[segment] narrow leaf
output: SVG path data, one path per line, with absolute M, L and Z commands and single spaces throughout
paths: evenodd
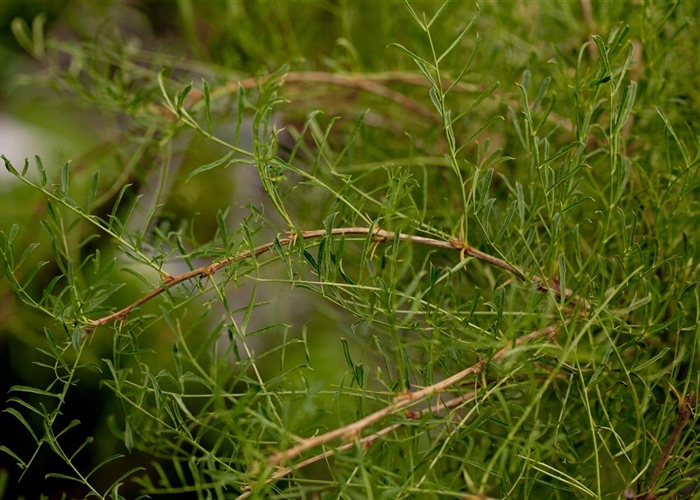
M 27 464 L 17 455 L 13 452 L 6 446 L 2 445 L 1 447 L 0 445 L 0 451 L 2 451 L 6 453 L 16 460 L 17 462 L 17 466 L 21 468 L 21 469 L 25 469 L 27 468 Z
M 438 97 L 434 86 L 429 89 L 429 95 L 432 102 L 441 117 L 443 116 L 443 110 L 442 105 Z
M 71 338 L 73 347 L 77 352 L 80 348 L 80 344 L 85 332 L 83 326 L 76 326 L 74 329 Z
M 210 137 L 212 134 L 212 126 L 211 111 L 210 107 L 211 103 L 210 94 L 210 86 L 206 80 L 202 79 L 204 100 L 205 112 L 206 121 L 207 127 L 207 131 Z
M 406 54 L 410 56 L 415 62 L 419 62 L 428 68 L 432 70 L 436 69 L 434 65 L 430 63 L 426 60 L 419 56 L 402 45 L 397 43 L 392 43 L 387 46 L 389 47 L 393 47 L 397 48 L 402 51 Z
M 69 168 L 70 162 L 66 161 L 63 165 L 61 173 L 61 183 L 60 188 L 63 193 L 68 193 L 69 177 Z
M 446 0 L 438 10 L 427 24 L 427 28 L 430 28 L 434 22 L 442 13 L 448 5 L 450 2 L 450 0 Z
M 183 108 L 183 104 L 186 97 L 192 89 L 193 87 L 193 82 L 190 82 L 181 92 L 177 94 L 176 99 L 176 104 L 178 112 L 180 112 Z
M 29 424 L 25 419 L 16 409 L 12 408 L 6 408 L 3 412 L 9 413 L 15 417 L 29 432 L 32 436 L 35 441 L 38 445 L 39 441 L 34 431 Z
M 35 155 L 35 163 L 40 176 L 41 184 L 42 188 L 43 187 L 47 184 L 47 175 L 41 159 L 38 155 Z
M 245 99 L 245 92 L 242 86 L 239 86 L 237 93 L 237 117 L 236 130 L 234 142 L 234 146 L 238 146 L 239 142 L 242 125 Z
M 20 177 L 20 175 L 18 171 L 13 167 L 11 163 L 5 156 L 6 155 L 1 155 L 0 158 L 4 161 L 6 169 L 12 174 L 18 177 Z
M 125 429 L 124 440 L 125 446 L 130 453 L 133 448 L 134 444 L 133 438 L 133 434 L 131 426 L 127 420 Z
M 231 159 L 234 153 L 233 150 L 221 158 L 210 163 L 199 167 L 193 170 L 187 177 L 186 182 L 187 182 L 197 175 L 203 172 L 219 167 L 223 165 L 223 169 L 227 167 L 232 163 Z
M 8 392 L 22 392 L 29 393 L 56 398 L 60 398 L 61 397 L 57 394 L 43 390 L 28 386 L 20 385 L 16 385 L 11 387 Z
M 468 32 L 469 32 L 476 22 L 480 14 L 477 4 L 477 12 L 472 18 L 469 23 L 447 49 L 443 53 L 437 60 L 438 63 L 454 49 Z M 442 11 L 447 4 L 447 1 L 443 6 L 438 13 Z
M 409 0 L 404 0 L 404 3 L 406 7 L 411 15 L 421 28 L 425 31 L 427 31 L 427 28 L 423 22 L 419 17 L 408 1 Z
M 98 169 L 91 175 L 91 181 L 89 186 L 87 203 L 86 208 L 86 213 L 91 213 L 93 204 L 96 197 L 99 180 L 100 173 Z

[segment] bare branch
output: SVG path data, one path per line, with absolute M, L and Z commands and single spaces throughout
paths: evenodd
M 274 247 L 276 241 L 272 241 L 230 257 L 225 258 L 210 264 L 176 276 L 168 276 L 160 286 L 122 309 L 104 317 L 89 321 L 86 333 L 91 333 L 98 327 L 125 319 L 133 310 L 180 283 L 194 279 L 209 277 L 228 265 L 263 254 Z M 527 281 L 528 274 L 522 270 L 510 264 L 504 260 L 478 250 L 454 238 L 447 241 L 421 236 L 399 233 L 398 239 L 416 244 L 449 250 L 454 250 L 512 273 L 522 280 Z M 379 242 L 390 241 L 397 238 L 397 234 L 391 231 L 359 227 L 333 228 L 329 233 L 334 236 L 345 235 L 355 235 L 359 236 L 371 234 L 372 239 Z M 540 291 L 552 292 L 559 297 L 562 293 L 557 283 L 550 284 L 542 277 L 532 274 L 529 279 L 538 284 Z M 325 229 L 300 232 L 304 239 L 313 239 L 322 237 L 329 234 Z M 279 239 L 280 245 L 295 244 L 297 237 L 297 233 L 288 233 L 288 236 Z M 573 293 L 568 287 L 564 292 L 566 299 L 572 299 Z M 588 303 L 584 301 L 584 307 L 588 309 Z
M 490 361 L 482 360 L 477 363 L 437 383 L 414 392 L 409 392 L 399 395 L 393 403 L 350 424 L 311 438 L 306 439 L 296 446 L 284 451 L 278 452 L 269 459 L 270 464 L 280 464 L 298 456 L 302 453 L 317 446 L 327 443 L 336 439 L 353 440 L 368 426 L 402 409 L 412 405 L 426 398 L 443 392 L 450 387 L 471 375 L 481 373 Z M 496 361 L 508 353 L 515 347 L 545 336 L 552 338 L 558 330 L 557 325 L 548 327 L 519 337 L 514 343 L 503 348 L 494 355 L 491 361 Z
M 673 449 L 679 440 L 685 426 L 692 415 L 697 401 L 697 394 L 691 393 L 682 398 L 679 396 L 678 419 L 675 426 L 668 439 L 651 474 L 652 480 L 642 500 L 654 500 L 659 497 L 653 491 L 658 481 L 659 476 L 664 469 L 670 458 Z
M 339 452 L 346 451 L 354 446 L 358 445 L 366 449 L 373 445 L 376 440 L 383 436 L 388 434 L 404 425 L 403 423 L 399 422 L 386 427 L 355 442 L 349 442 L 337 448 L 324 451 L 324 452 L 310 458 L 288 467 L 282 467 L 275 471 L 264 483 L 268 484 L 289 474 L 297 470 L 332 456 Z M 427 414 L 435 414 L 443 412 L 456 407 L 475 398 L 477 393 L 471 392 L 451 399 L 445 402 L 439 402 L 418 412 L 407 412 L 408 417 L 414 419 L 418 419 Z M 252 491 L 249 486 L 244 488 L 244 492 L 235 499 L 242 500 L 252 495 Z

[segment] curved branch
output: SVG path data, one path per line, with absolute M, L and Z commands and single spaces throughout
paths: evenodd
M 337 448 L 328 450 L 288 467 L 282 467 L 276 470 L 265 482 L 267 484 L 286 476 L 297 470 L 332 456 L 339 452 L 347 450 L 358 444 L 366 449 L 373 445 L 376 440 L 385 435 L 403 426 L 403 422 L 398 422 L 385 427 L 374 433 L 359 439 L 357 443 L 353 441 L 342 445 Z M 440 402 L 416 412 L 407 411 L 407 417 L 411 419 L 418 419 L 427 414 L 434 414 L 446 411 L 476 398 L 476 393 L 470 392 L 451 399 L 445 402 Z M 251 496 L 253 493 L 251 486 L 244 486 L 243 493 L 236 498 L 236 500 L 242 500 Z
M 405 393 L 397 397 L 393 403 L 348 425 L 333 430 L 323 434 L 306 439 L 296 446 L 277 453 L 269 459 L 270 464 L 277 465 L 299 456 L 303 452 L 336 439 L 353 440 L 368 426 L 398 411 L 426 398 L 440 393 L 469 376 L 482 372 L 489 362 L 496 361 L 508 353 L 515 347 L 545 336 L 552 339 L 558 330 L 558 326 L 551 326 L 519 337 L 513 344 L 508 345 L 497 352 L 490 361 L 483 360 L 437 383 L 417 391 Z
M 550 284 L 543 278 L 536 275 L 531 275 L 501 259 L 476 249 L 454 238 L 447 241 L 426 237 L 383 230 L 360 227 L 333 228 L 330 232 L 323 229 L 319 230 L 301 231 L 301 236 L 305 239 L 313 239 L 322 237 L 329 234 L 334 236 L 345 235 L 367 236 L 371 234 L 371 238 L 377 242 L 390 241 L 397 239 L 420 245 L 449 250 L 458 251 L 462 254 L 477 259 L 514 274 L 523 281 L 531 280 L 536 283 L 541 291 L 553 293 L 559 297 L 563 294 L 555 280 Z M 161 285 L 122 309 L 111 314 L 95 320 L 89 320 L 87 334 L 91 333 L 98 327 L 125 319 L 133 310 L 175 286 L 186 281 L 199 278 L 207 278 L 230 264 L 248 259 L 262 254 L 273 248 L 277 240 L 281 245 L 294 244 L 298 237 L 297 233 L 289 233 L 286 237 L 266 243 L 255 248 L 214 262 L 210 264 L 176 276 L 169 276 Z M 568 287 L 563 293 L 566 299 L 572 299 L 573 293 Z M 584 301 L 584 307 L 588 309 L 588 303 Z

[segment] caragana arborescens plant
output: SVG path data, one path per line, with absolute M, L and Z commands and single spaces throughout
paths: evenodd
M 108 31 L 93 39 L 70 43 L 44 36 L 43 21 L 12 23 L 16 39 L 44 65 L 54 87 L 117 123 L 116 152 L 97 161 L 83 160 L 57 166 L 37 156 L 19 166 L 3 156 L 5 167 L 19 181 L 10 195 L 32 191 L 41 231 L 23 216 L 3 231 L 1 245 L 7 287 L 15 295 L 11 314 L 30 317 L 42 335 L 34 365 L 44 373 L 34 385 L 13 385 L 4 410 L 33 441 L 34 449 L 1 448 L 25 472 L 41 466 L 40 456 L 57 456 L 60 465 L 41 473 L 70 487 L 75 497 L 323 498 L 681 498 L 695 493 L 698 317 L 698 151 L 697 114 L 696 61 L 689 59 L 697 4 L 495 5 L 445 5 L 373 7 L 346 4 L 334 13 L 341 27 L 324 67 L 292 59 L 321 44 L 328 33 L 310 34 L 299 27 L 330 15 L 309 6 L 246 6 L 227 15 L 267 28 L 269 55 L 260 54 L 251 25 L 243 22 L 235 40 L 238 60 L 214 45 L 209 53 L 221 66 L 146 50 Z M 98 381 L 104 396 L 98 442 L 81 421 L 79 390 Z M 195 33 L 212 8 L 184 4 L 179 13 L 193 55 L 205 58 Z M 394 37 L 382 45 L 363 50 L 369 32 L 356 32 L 378 12 L 387 16 L 377 33 Z M 254 57 L 277 68 L 255 74 L 227 69 Z

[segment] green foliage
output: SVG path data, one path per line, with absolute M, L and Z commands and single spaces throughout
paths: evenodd
M 117 152 L 99 164 L 64 162 L 59 169 L 37 157 L 20 168 L 2 156 L 8 171 L 36 196 L 42 234 L 23 221 L 3 229 L 0 247 L 7 284 L 17 300 L 11 308 L 43 331 L 36 366 L 49 374 L 46 383 L 13 386 L 5 410 L 36 445 L 31 451 L 0 447 L 26 472 L 43 452 L 58 456 L 69 472 L 46 471 L 47 477 L 78 483 L 85 495 L 103 499 L 181 493 L 203 498 L 644 498 L 690 493 L 699 465 L 694 429 L 698 386 L 697 334 L 700 323 L 698 280 L 699 150 L 694 22 L 697 4 L 596 3 L 596 20 L 583 20 L 572 4 L 490 4 L 481 8 L 460 3 L 393 6 L 356 4 L 293 7 L 230 3 L 226 19 L 251 21 L 224 35 L 238 50 L 226 52 L 223 43 L 207 47 L 198 40 L 197 26 L 212 10 L 184 1 L 176 4 L 193 59 L 177 59 L 121 41 L 119 33 L 67 44 L 44 35 L 45 18 L 11 25 L 20 44 L 55 75 L 50 84 L 120 124 Z M 83 430 L 69 395 L 95 379 L 110 397 L 101 417 L 110 430 L 109 453 L 81 467 L 94 438 Z M 314 60 L 298 61 L 331 35 L 311 27 L 330 16 L 339 26 L 334 42 Z M 383 45 L 367 48 L 362 22 L 373 28 Z M 254 60 L 246 75 L 223 69 Z M 235 192 L 245 194 L 246 209 L 229 199 Z M 271 34 L 260 41 L 253 20 Z

